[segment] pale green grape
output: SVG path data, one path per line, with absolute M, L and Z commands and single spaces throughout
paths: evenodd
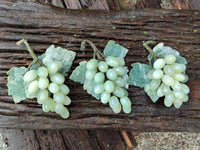
M 62 104 L 63 103 L 65 99 L 65 95 L 63 93 L 59 92 L 60 93 L 56 93 L 53 95 L 53 99 L 57 102 L 55 103 L 61 103 Z
M 87 80 L 92 80 L 94 78 L 97 71 L 98 70 L 87 70 L 85 76 Z
M 179 73 L 175 73 L 173 76 L 174 79 L 181 82 L 185 80 L 185 76 L 183 74 Z
M 130 99 L 126 96 L 120 98 L 120 103 L 121 103 L 123 107 L 131 107 L 131 103 Z
M 164 68 L 164 72 L 167 76 L 168 75 L 172 76 L 173 75 L 175 71 L 171 65 L 166 65 Z
M 63 111 L 64 112 L 60 114 L 62 118 L 67 119 L 69 116 L 69 112 L 67 108 Z
M 116 67 L 119 66 L 119 62 L 117 58 L 112 56 L 108 56 L 106 59 L 107 64 L 112 67 Z
M 117 78 L 117 72 L 113 69 L 108 69 L 108 71 L 106 73 L 107 78 L 110 80 L 116 80 Z
M 121 88 L 117 86 L 116 86 L 114 91 L 113 92 L 114 95 L 118 97 L 122 97 L 125 96 L 124 90 Z
M 114 69 L 117 73 L 118 76 L 121 76 L 125 74 L 126 72 L 126 71 L 125 67 L 117 66 L 119 67 L 115 67 Z
M 105 91 L 107 91 L 109 93 L 113 92 L 115 88 L 115 86 L 114 82 L 113 82 L 109 80 L 108 80 L 104 83 L 104 87 Z
M 97 84 L 96 86 L 95 84 L 94 91 L 96 94 L 100 94 L 104 92 L 104 84 Z
M 189 87 L 187 85 L 183 84 L 181 84 L 181 88 L 184 94 L 188 94 L 190 91 Z
M 152 79 L 161 79 L 163 75 L 163 71 L 161 70 L 154 70 L 154 72 L 152 74 Z
M 55 108 L 54 109 L 57 114 L 62 114 L 65 110 L 65 109 L 64 105 L 60 103 L 56 103 Z
M 124 112 L 124 113 L 129 114 L 131 111 L 131 106 L 129 107 L 125 107 L 123 106 L 122 108 Z
M 189 78 L 188 75 L 184 74 L 185 80 L 184 80 L 181 82 L 186 83 L 187 82 Z
M 54 94 L 59 92 L 59 86 L 55 83 L 50 83 L 48 87 L 48 90 L 52 93 Z
M 165 59 L 164 57 L 166 64 L 172 64 L 176 61 L 176 57 L 174 55 L 170 54 L 166 56 L 165 55 Z
M 173 85 L 171 86 L 173 90 L 180 91 L 182 88 L 181 83 L 176 80 L 175 80 Z
M 38 92 L 37 100 L 38 104 L 44 104 L 45 100 L 46 102 L 49 96 L 49 94 L 48 90 L 44 89 L 45 90 L 40 90 L 39 94 Z
M 54 112 L 55 112 L 54 108 L 49 111 Z
M 48 71 L 50 74 L 54 74 L 61 68 L 57 62 L 54 62 L 52 63 L 47 66 L 48 70 Z
M 45 112 L 49 112 L 50 110 L 54 109 L 54 108 L 56 104 L 56 103 L 53 99 L 49 98 L 48 98 L 46 102 L 45 100 L 45 102 L 42 106 L 43 111 Z
M 86 66 L 88 70 L 96 70 L 98 66 L 98 60 L 96 59 L 92 59 L 88 61 Z
M 69 87 L 67 85 L 63 84 L 59 85 L 59 88 L 62 93 L 66 95 L 68 95 L 70 91 Z
M 120 104 L 118 98 L 116 96 L 112 96 L 111 98 L 110 96 L 109 105 L 112 109 L 113 109 L 117 108 L 119 105 Z
M 182 68 L 183 69 L 179 71 L 184 72 L 186 69 L 186 65 L 185 64 L 181 64 Z
M 66 96 L 65 97 L 63 104 L 66 105 L 70 105 L 71 104 L 71 100 L 70 97 Z
M 117 57 L 119 65 L 122 66 L 126 65 L 125 64 L 124 58 Z
M 163 75 L 162 80 L 167 86 L 172 86 L 174 83 L 174 79 L 171 77 L 167 75 Z
M 39 89 L 38 84 L 38 80 L 35 80 L 31 82 L 28 87 L 28 93 L 32 94 L 33 93 L 37 92 Z
M 178 109 L 178 107 L 179 109 L 182 104 L 182 100 L 178 99 L 175 99 L 174 102 L 174 107 Z
M 66 111 L 68 111 L 66 107 L 64 107 L 64 105 L 60 103 L 58 103 L 56 104 L 54 109 L 56 113 L 61 115 L 62 114 L 66 113 Z
M 147 75 L 147 76 L 149 79 L 153 79 L 153 72 L 156 71 L 152 69 L 152 70 L 149 71 Z
M 95 75 L 94 80 L 95 82 L 99 84 L 104 82 L 105 78 L 105 75 L 101 72 L 99 72 Z
M 175 63 L 173 64 L 172 65 L 172 66 L 175 71 L 175 72 L 179 73 L 185 71 L 186 67 L 184 64 Z
M 189 98 L 188 95 L 184 94 L 184 99 L 183 97 L 182 102 L 187 102 Z
M 171 91 L 172 92 L 170 89 L 170 87 L 166 85 L 163 83 L 162 82 L 161 87 L 162 92 L 164 95 L 168 95 Z
M 121 104 L 119 102 L 118 106 L 117 106 L 113 108 L 112 109 L 114 113 L 120 113 L 121 111 Z
M 63 84 L 65 80 L 65 77 L 60 73 L 56 73 L 52 75 L 51 74 L 50 80 L 51 78 L 51 81 L 57 84 Z
M 100 61 L 98 65 L 98 69 L 102 72 L 104 73 L 105 72 L 108 70 L 108 64 L 104 61 Z
M 101 102 L 105 104 L 109 102 L 110 97 L 110 93 L 109 93 L 105 91 L 101 94 Z
M 181 91 L 176 91 L 174 90 L 173 92 L 175 97 L 178 99 L 181 99 L 181 101 L 184 97 L 184 93 Z
M 24 80 L 25 82 L 29 82 L 35 80 L 37 77 L 37 70 L 31 70 L 27 72 L 26 72 L 24 76 Z
M 125 86 L 125 82 L 123 78 L 119 77 L 117 77 L 117 78 L 114 82 L 116 86 L 124 87 Z
M 156 60 L 153 65 L 154 69 L 162 69 L 165 65 L 165 60 L 162 58 L 160 58 Z
M 42 66 L 43 67 L 39 67 L 38 70 L 38 75 L 40 78 L 43 77 L 44 77 L 44 78 L 48 76 L 48 69 L 47 68 Z
M 124 88 L 121 89 L 124 91 L 125 96 L 128 96 L 128 91 Z
M 165 96 L 164 103 L 165 106 L 168 107 L 172 106 L 173 103 L 175 98 L 173 92 L 171 92 L 171 93 Z
M 159 79 L 156 80 L 154 79 L 150 82 L 149 87 L 152 91 L 157 89 L 159 86 L 161 82 L 161 80 Z
M 38 83 L 38 87 L 41 89 L 45 89 L 49 86 L 49 82 L 48 78 L 44 77 L 43 77 L 39 79 Z
M 164 95 L 162 92 L 162 90 L 161 85 L 157 90 L 157 94 L 159 97 L 163 97 Z

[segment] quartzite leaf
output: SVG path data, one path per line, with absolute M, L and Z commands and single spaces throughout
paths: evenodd
M 70 70 L 71 66 L 76 54 L 75 52 L 71 51 L 68 50 L 60 47 L 56 47 L 56 49 L 54 45 L 52 45 L 48 48 L 47 48 L 46 52 L 45 52 L 43 60 L 42 60 L 45 65 L 48 66 L 48 64 L 50 64 L 55 61 L 58 63 L 60 63 L 62 65 L 62 69 L 59 72 L 63 74 L 65 76 L 66 76 L 66 72 L 68 72 Z
M 129 74 L 129 78 L 128 82 L 131 86 L 132 85 L 138 86 L 142 88 L 143 87 L 150 82 L 150 79 L 147 78 L 147 74 L 151 69 L 149 65 L 138 63 L 133 63 L 132 66 L 133 67 L 130 72 Z
M 147 84 L 144 89 L 147 94 L 154 103 L 159 99 L 158 95 L 157 94 L 157 90 L 152 91 Z
M 118 44 L 115 44 L 115 42 L 111 40 L 109 41 L 108 42 L 103 52 L 103 53 L 106 57 L 108 56 L 121 57 L 121 58 L 125 57 L 128 51 L 129 50 Z
M 72 73 L 70 77 L 70 79 L 76 82 L 80 82 L 82 85 L 85 81 L 85 74 L 87 69 L 86 66 L 87 61 L 84 61 L 80 62 L 78 67 L 76 67 L 76 68 Z
M 25 99 L 26 99 L 26 94 L 24 88 L 24 83 L 23 76 L 27 69 L 26 67 L 22 67 L 18 68 L 19 67 L 15 67 L 11 68 L 8 72 L 9 76 L 8 77 L 8 84 L 7 82 L 8 90 L 8 95 L 11 95 L 12 96 L 15 103 L 18 103 Z

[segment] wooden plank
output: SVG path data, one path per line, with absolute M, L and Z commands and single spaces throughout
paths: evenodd
M 70 0 L 64 0 L 64 2 L 67 8 L 70 9 L 82 9 L 81 5 L 79 1 L 80 0 L 72 0 L 74 1 Z
M 106 128 L 125 129 L 141 131 L 189 131 L 200 132 L 200 96 L 199 92 L 200 88 L 200 53 L 199 49 L 200 41 L 200 15 L 200 11 L 180 11 L 172 10 L 163 12 L 163 10 L 143 10 L 111 12 L 99 11 L 68 11 L 63 9 L 59 9 L 46 5 L 42 5 L 38 3 L 28 3 L 18 2 L 14 3 L 1 0 L 0 5 L 0 100 L 0 128 L 7 128 L 44 129 L 71 129 Z M 82 85 L 73 82 L 67 79 L 66 84 L 70 86 L 71 91 L 72 103 L 69 108 L 70 114 L 70 118 L 65 120 L 53 113 L 45 113 L 41 111 L 41 106 L 37 104 L 35 100 L 26 100 L 19 104 L 14 104 L 11 97 L 7 96 L 6 79 L 6 73 L 12 66 L 19 66 L 28 65 L 31 61 L 30 55 L 26 53 L 26 48 L 23 46 L 16 46 L 14 43 L 22 38 L 27 38 L 37 54 L 40 55 L 51 44 L 64 47 L 77 52 L 77 56 L 72 68 L 73 69 L 77 66 L 80 61 L 90 59 L 92 55 L 91 51 L 84 54 L 79 49 L 81 41 L 85 39 L 92 40 L 100 49 L 104 48 L 107 42 L 111 39 L 124 46 L 130 49 L 126 59 L 126 65 L 131 66 L 131 63 L 139 61 L 142 63 L 147 63 L 147 56 L 148 54 L 142 46 L 142 41 L 147 40 L 152 40 L 161 41 L 179 51 L 188 61 L 188 68 L 187 72 L 190 78 L 188 84 L 191 90 L 190 101 L 184 104 L 181 109 L 169 108 L 165 108 L 161 99 L 155 105 L 151 102 L 142 89 L 131 86 L 129 90 L 129 94 L 132 102 L 132 113 L 128 115 L 122 113 L 118 114 L 114 114 L 108 105 L 102 104 L 90 96 L 82 89 Z
M 49 149 L 64 150 L 68 149 L 71 150 L 81 150 L 85 149 L 90 150 L 103 150 L 101 149 L 125 150 L 126 148 L 125 144 L 123 143 L 123 139 L 121 139 L 119 131 L 109 130 L 29 130 L 3 129 L 4 130 L 0 130 L 3 135 L 3 139 L 5 143 L 7 146 L 8 150 L 51 150 Z
M 200 10 L 200 1 L 198 0 L 152 0 L 97 0 L 53 0 L 49 1 L 45 0 L 31 0 L 33 1 L 42 3 L 46 4 L 48 3 L 51 5 L 58 7 L 70 9 L 93 9 L 112 10 L 134 10 L 136 7 L 136 9 L 153 8 L 173 9 L 186 10 Z
M 126 131 L 122 130 L 121 133 L 126 144 L 129 149 L 133 149 L 136 148 L 137 144 L 135 138 L 134 137 L 135 135 L 130 132 L 132 131 Z
M 94 131 L 90 130 L 68 130 L 64 132 L 62 132 L 63 137 L 65 140 L 66 145 L 71 146 L 69 147 L 68 148 L 68 149 L 72 149 L 81 150 L 85 149 L 90 150 L 101 150 L 101 148 L 96 138 L 95 133 Z
M 35 133 L 33 130 L 18 130 L 12 129 L 6 130 L 8 129 L 4 129 L 0 131 L 3 136 L 3 139 L 6 145 L 8 150 L 39 150 L 40 146 Z
M 125 144 L 123 142 L 119 133 L 120 132 L 117 132 L 113 130 L 96 130 L 96 138 L 98 142 L 101 146 L 101 149 L 106 150 L 112 149 L 113 150 L 125 150 L 126 148 Z
M 53 6 L 64 8 L 65 6 L 62 0 L 52 0 L 51 3 Z

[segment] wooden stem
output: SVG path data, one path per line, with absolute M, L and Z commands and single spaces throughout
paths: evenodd
M 93 42 L 89 40 L 85 40 L 81 42 L 81 46 L 80 50 L 85 51 L 86 50 L 85 46 L 87 42 L 92 48 L 94 52 L 93 54 L 93 58 L 95 59 L 97 55 L 97 59 L 100 60 L 105 60 L 105 57 L 103 53 L 101 53 L 101 51 L 97 49 L 97 48 Z
M 27 69 L 27 71 L 29 71 L 31 66 L 34 64 L 38 63 L 39 66 L 44 66 L 44 64 L 39 60 L 37 56 L 34 52 L 33 50 L 28 43 L 26 39 L 21 39 L 20 41 L 16 42 L 16 45 L 20 45 L 24 43 L 27 48 L 27 49 L 32 57 L 33 59 L 33 60 L 29 65 Z

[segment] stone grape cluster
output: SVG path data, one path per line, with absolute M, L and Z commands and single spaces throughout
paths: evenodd
M 37 69 L 39 70 L 30 70 L 24 74 L 24 81 L 29 83 L 28 88 L 28 92 L 29 94 L 38 93 L 37 96 L 37 100 L 38 104 L 42 104 L 42 108 L 44 112 L 54 111 L 58 114 L 63 118 L 68 118 L 69 116 L 69 112 L 67 108 L 63 105 L 68 105 L 71 103 L 71 99 L 67 96 L 69 94 L 69 90 L 68 86 L 64 84 L 65 78 L 62 73 L 57 72 L 63 67 L 56 62 L 53 62 L 46 67 L 46 66 L 42 66 Z
M 125 90 L 126 84 L 127 84 L 125 79 L 124 78 L 127 74 L 127 70 L 125 66 L 125 62 L 123 58 L 122 58 L 110 56 L 106 57 L 105 61 L 99 61 L 96 59 L 92 59 L 88 61 L 86 65 L 87 69 L 85 76 L 87 80 L 94 80 L 95 84 L 94 91 L 95 94 L 99 94 L 100 96 L 101 102 L 105 104 L 109 102 L 109 105 L 115 113 L 120 113 L 122 108 L 125 113 L 130 113 L 131 111 L 131 102 L 129 98 L 128 97 L 128 93 L 126 89 Z
M 175 108 L 180 108 L 183 102 L 187 102 L 188 100 L 188 95 L 190 91 L 187 85 L 183 83 L 188 79 L 187 75 L 185 75 L 186 65 L 179 63 L 176 62 L 176 58 L 173 54 L 169 54 L 163 58 L 157 58 L 153 64 L 153 69 L 148 72 L 148 79 L 152 79 L 150 83 L 145 86 L 146 90 L 147 88 L 152 91 L 156 91 L 158 96 L 161 97 L 165 96 L 164 101 L 164 105 L 167 107 L 174 105 Z

